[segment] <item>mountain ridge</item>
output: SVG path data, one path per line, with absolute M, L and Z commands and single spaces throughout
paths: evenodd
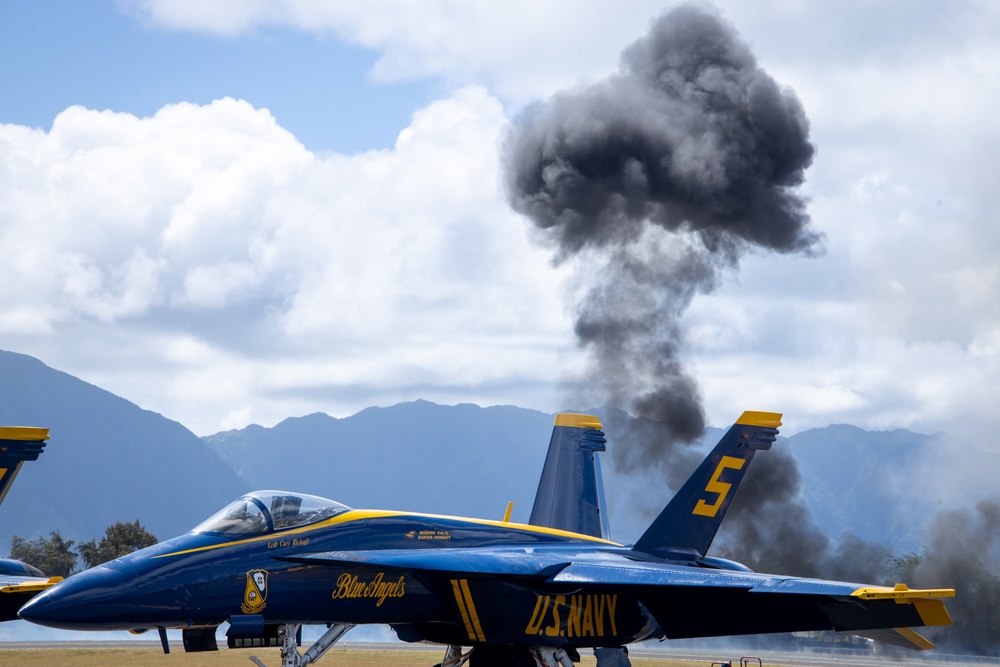
M 441 405 L 423 400 L 365 409 L 342 419 L 319 412 L 284 419 L 270 428 L 254 424 L 200 438 L 179 424 L 25 355 L 0 350 L 0 424 L 26 423 L 51 428 L 52 438 L 44 456 L 25 468 L 0 511 L 0 554 L 14 534 L 30 539 L 58 529 L 65 538 L 80 541 L 98 538 L 113 521 L 138 519 L 162 540 L 184 532 L 245 491 L 255 488 L 280 488 L 329 497 L 352 506 L 500 518 L 509 500 L 514 502 L 513 520 L 527 521 L 555 415 L 516 406 Z M 1000 457 L 944 434 L 926 435 L 904 430 L 868 431 L 849 424 L 836 424 L 780 437 L 776 447 L 787 447 L 800 467 L 802 498 L 819 525 L 833 540 L 849 533 L 899 552 L 920 551 L 928 517 L 946 508 L 970 505 L 992 487 Z M 628 475 L 616 469 L 611 455 L 602 458 L 614 539 L 634 540 L 667 501 L 671 491 L 652 469 Z M 698 446 L 706 449 L 717 440 L 722 429 L 710 428 Z M 609 449 L 616 447 L 615 433 L 608 432 Z
M 64 538 L 83 541 L 100 537 L 111 522 L 138 519 L 161 539 L 185 530 L 206 516 L 205 511 L 245 491 L 245 483 L 203 441 L 179 423 L 142 408 L 103 389 L 48 366 L 30 356 L 0 350 L 0 424 L 38 424 L 50 429 L 50 439 L 42 457 L 23 468 L 0 511 L 0 544 L 9 545 L 12 534 L 30 539 L 57 529 Z

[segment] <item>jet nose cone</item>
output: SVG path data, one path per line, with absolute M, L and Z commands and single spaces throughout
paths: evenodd
M 63 629 L 80 630 L 115 630 L 124 628 L 129 619 L 134 613 L 134 607 L 131 583 L 122 570 L 105 566 L 100 566 L 73 576 L 44 591 L 26 603 L 18 613 L 21 618 L 37 624 Z

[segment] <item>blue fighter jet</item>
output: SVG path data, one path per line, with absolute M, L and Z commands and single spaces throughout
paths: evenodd
M 755 452 L 769 449 L 777 437 L 780 414 L 746 411 L 634 545 L 620 545 L 608 539 L 596 453 L 605 449 L 600 420 L 590 415 L 559 414 L 529 524 L 502 521 L 379 510 L 359 510 L 312 495 L 264 490 L 242 497 L 184 535 L 70 577 L 37 596 L 21 609 L 20 617 L 42 625 L 75 630 L 158 630 L 166 652 L 166 628 L 181 628 L 186 651 L 216 650 L 216 627 L 227 621 L 230 648 L 280 646 L 283 666 L 312 663 L 357 624 L 389 624 L 401 640 L 445 645 L 444 667 L 531 667 L 572 667 L 582 648 L 605 650 L 603 664 L 619 664 L 627 644 L 644 640 L 820 630 L 851 632 L 913 648 L 933 648 L 928 641 L 909 628 L 952 623 L 941 599 L 955 594 L 952 589 L 916 590 L 755 573 L 737 563 L 706 554 Z M 298 648 L 302 624 L 326 625 L 327 631 L 303 654 Z
M 17 611 L 27 601 L 39 592 L 61 580 L 62 577 L 47 577 L 39 570 L 31 565 L 18 560 L 7 558 L 0 558 L 0 622 L 17 619 Z M 48 434 L 47 428 L 4 426 L 0 428 L 0 503 L 1 505 L 25 461 L 36 461 L 44 449 Z

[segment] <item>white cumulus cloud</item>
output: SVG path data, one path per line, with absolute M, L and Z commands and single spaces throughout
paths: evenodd
M 328 2 L 304 0 L 127 0 L 121 4 L 153 30 L 195 31 L 237 40 L 276 28 L 368 47 L 379 57 L 370 75 L 382 81 L 431 77 L 445 93 L 416 112 L 392 149 L 348 155 L 309 152 L 265 110 L 231 98 L 200 106 L 177 101 L 147 118 L 70 106 L 45 130 L 0 124 L 0 252 L 5 262 L 0 283 L 0 347 L 28 352 L 204 432 L 318 410 L 341 414 L 366 405 L 420 397 L 445 401 L 507 402 L 546 409 L 561 408 L 552 385 L 580 361 L 562 299 L 577 289 L 527 237 L 526 224 L 510 211 L 499 185 L 497 138 L 525 104 L 614 71 L 620 54 L 666 7 L 659 3 Z M 745 408 L 784 410 L 789 430 L 843 421 L 871 428 L 941 429 L 984 442 L 1000 425 L 1000 274 L 998 270 L 1000 130 L 993 117 L 1000 102 L 1000 7 L 990 2 L 929 3 L 844 1 L 746 3 L 726 0 L 718 3 L 777 81 L 794 89 L 806 108 L 817 153 L 804 187 L 814 225 L 825 234 L 825 254 L 815 258 L 753 256 L 713 294 L 698 297 L 687 314 L 688 344 L 712 424 L 725 424 Z
M 497 155 L 499 136 L 507 122 L 500 104 L 483 89 L 470 86 L 417 112 L 393 149 L 348 156 L 309 153 L 265 111 L 231 98 L 205 105 L 173 104 L 146 118 L 72 107 L 58 117 L 49 132 L 0 125 L 0 171 L 18 176 L 0 183 L 5 222 L 0 230 L 0 254 L 15 258 L 0 289 L 0 309 L 13 315 L 0 324 L 10 336 L 36 335 L 31 346 L 49 363 L 81 374 L 150 408 L 177 415 L 198 431 L 214 431 L 230 413 L 271 421 L 312 408 L 341 414 L 382 400 L 377 391 L 390 388 L 398 398 L 436 397 L 463 400 L 462 387 L 474 386 L 483 402 L 516 402 L 518 395 L 488 388 L 554 381 L 567 327 L 558 296 L 558 276 L 543 251 L 533 248 L 519 219 L 507 209 L 500 187 Z M 102 326 L 136 333 L 128 348 L 163 368 L 159 390 L 124 371 L 121 340 L 88 340 L 96 351 L 86 362 L 72 361 L 58 341 Z

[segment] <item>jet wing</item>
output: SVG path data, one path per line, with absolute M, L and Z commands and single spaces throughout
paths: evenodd
M 39 592 L 61 581 L 62 577 L 43 578 L 12 576 L 0 576 L 0 620 L 11 620 L 16 619 L 18 609 Z
M 952 589 L 911 590 L 900 584 L 894 589 L 853 583 L 791 577 L 636 560 L 618 552 L 509 548 L 453 549 L 402 549 L 343 552 L 336 551 L 277 557 L 282 560 L 335 567 L 365 566 L 442 575 L 464 574 L 503 581 L 537 578 L 547 583 L 618 589 L 635 597 L 651 614 L 668 639 L 823 630 L 851 632 L 914 648 L 932 648 L 930 642 L 907 628 L 952 624 L 941 598 L 955 595 Z
M 667 637 L 672 639 L 710 636 L 824 630 L 852 632 L 912 648 L 933 648 L 932 644 L 916 633 L 905 629 L 911 627 L 950 625 L 952 621 L 940 598 L 954 596 L 953 589 L 911 590 L 901 584 L 894 588 L 864 586 L 860 584 L 722 570 L 711 570 L 637 562 L 609 567 L 597 564 L 572 563 L 550 579 L 554 582 L 629 586 L 654 617 Z
M 63 577 L 58 576 L 49 578 L 22 578 L 18 577 L 4 578 L 0 578 L 0 594 L 37 593 L 50 587 L 63 580 Z

